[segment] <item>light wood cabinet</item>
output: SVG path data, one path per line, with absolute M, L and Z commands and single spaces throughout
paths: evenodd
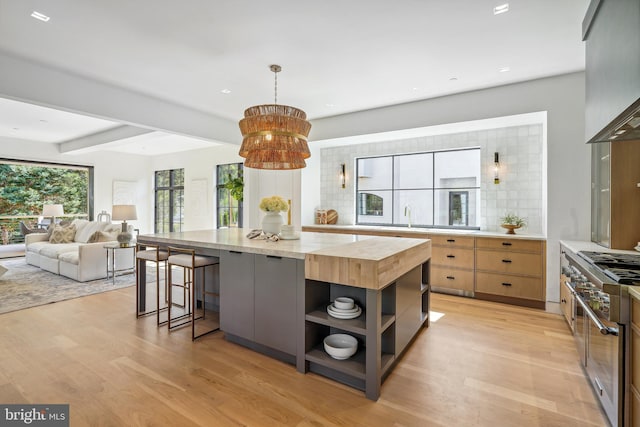
M 475 255 L 474 253 L 475 241 L 475 237 L 452 235 L 430 235 L 432 242 L 432 275 L 431 279 L 432 289 L 435 292 L 443 292 L 469 296 L 473 295 Z
M 565 283 L 570 280 L 563 274 L 561 274 L 560 279 L 560 307 L 563 314 L 572 332 L 576 332 L 574 330 L 575 325 L 574 324 L 574 297 L 571 291 Z
M 640 198 L 637 197 L 638 191 L 637 185 L 640 181 L 640 170 L 637 166 L 640 161 L 640 146 L 639 141 L 622 141 L 613 143 L 600 143 L 592 145 L 592 188 L 591 199 L 592 209 L 591 240 L 604 246 L 614 249 L 634 250 L 640 235 L 640 222 L 636 220 L 640 214 Z
M 634 293 L 630 292 L 631 309 L 630 307 L 631 317 L 630 344 L 629 355 L 630 353 L 630 364 L 629 362 L 631 384 L 630 385 L 630 421 L 629 425 L 635 427 L 640 427 L 640 300 Z
M 541 239 L 503 236 L 474 236 L 475 232 L 456 234 L 427 233 L 409 229 L 398 229 L 397 231 L 368 229 L 364 230 L 349 228 L 314 226 L 303 227 L 303 231 L 376 235 L 386 235 L 398 237 L 409 237 L 430 239 L 432 244 L 430 282 L 432 291 L 454 294 L 543 309 L 546 304 L 546 241 Z
M 545 241 L 524 239 L 477 237 L 476 242 L 476 270 L 475 297 L 483 299 L 511 303 L 544 309 L 546 297 L 545 268 Z

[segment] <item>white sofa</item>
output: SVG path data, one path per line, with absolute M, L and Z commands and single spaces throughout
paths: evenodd
M 107 262 L 111 263 L 111 260 L 107 260 L 107 250 L 103 247 L 107 241 L 116 241 L 116 237 L 122 225 L 77 219 L 71 223 L 76 229 L 72 243 L 53 243 L 49 241 L 49 234 L 41 233 L 33 233 L 25 236 L 25 251 L 27 263 L 53 273 L 62 275 L 81 282 L 89 281 L 107 277 Z M 120 269 L 134 268 L 133 249 L 127 250 L 120 250 L 114 251 L 116 258 L 116 267 Z M 100 241 L 89 243 L 91 241 L 96 240 L 96 236 Z

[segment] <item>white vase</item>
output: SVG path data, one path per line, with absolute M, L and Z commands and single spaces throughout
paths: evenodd
M 279 211 L 269 211 L 264 215 L 262 222 L 262 230 L 266 233 L 279 234 L 281 230 L 281 226 L 284 224 L 284 220 Z

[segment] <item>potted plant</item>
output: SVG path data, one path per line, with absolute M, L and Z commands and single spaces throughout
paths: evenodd
M 237 201 L 243 201 L 243 190 L 244 186 L 243 177 L 241 173 L 236 177 L 232 177 L 232 175 L 228 173 L 228 181 L 222 186 L 229 191 L 230 195 Z
M 526 220 L 518 215 L 512 213 L 508 213 L 500 219 L 501 223 L 501 227 L 507 229 L 507 234 L 515 234 L 514 230 L 522 227 L 526 226 Z

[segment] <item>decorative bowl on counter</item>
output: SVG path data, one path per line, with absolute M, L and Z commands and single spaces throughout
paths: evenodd
M 324 349 L 332 358 L 340 360 L 348 359 L 356 353 L 358 346 L 358 342 L 356 338 L 347 334 L 333 334 L 328 336 L 324 340 Z
M 517 225 L 505 224 L 501 224 L 501 228 L 502 227 L 508 230 L 506 234 L 516 234 L 514 230 L 517 229 L 521 228 L 521 226 Z

